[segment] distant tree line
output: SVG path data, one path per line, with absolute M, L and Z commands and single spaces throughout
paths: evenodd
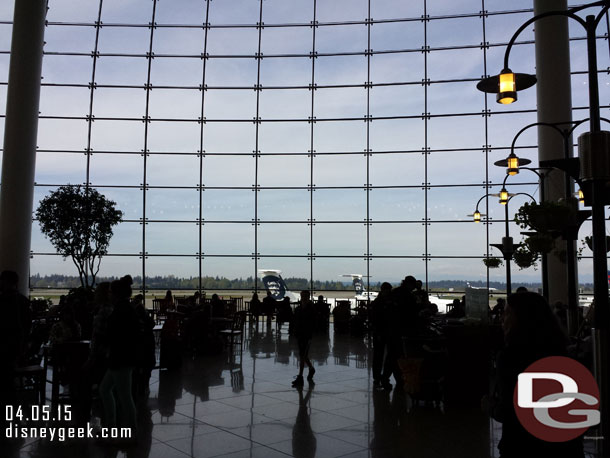
M 199 277 L 177 277 L 173 275 L 161 276 L 146 277 L 146 285 L 148 289 L 184 289 L 193 290 L 199 288 Z M 207 276 L 202 278 L 202 287 L 207 290 L 250 290 L 254 288 L 254 277 L 230 279 L 218 276 Z M 30 284 L 32 288 L 59 288 L 66 289 L 80 286 L 79 276 L 72 276 L 56 274 L 46 275 L 35 274 L 30 277 Z M 468 282 L 472 287 L 483 288 L 487 286 L 486 281 L 444 280 L 428 282 L 428 289 L 434 291 L 447 291 L 451 289 L 455 291 L 464 291 Z M 349 291 L 353 289 L 351 282 L 333 281 L 322 281 L 316 280 L 313 284 L 313 289 L 319 291 Z M 293 291 L 299 291 L 311 287 L 308 278 L 288 277 L 284 279 L 289 289 Z M 538 291 L 542 283 L 513 282 L 513 289 L 519 286 L 524 286 L 533 291 Z M 505 282 L 489 282 L 490 287 L 505 291 Z M 141 288 L 142 280 L 141 276 L 134 276 L 134 289 Z M 370 283 L 370 290 L 375 291 L 379 290 L 381 282 Z M 98 277 L 96 282 L 111 281 L 119 277 Z M 585 291 L 592 290 L 592 283 L 580 284 Z M 262 282 L 258 277 L 256 281 L 259 289 L 264 289 Z

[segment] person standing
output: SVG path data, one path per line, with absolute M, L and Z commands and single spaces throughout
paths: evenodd
M 294 312 L 293 325 L 294 334 L 297 339 L 299 352 L 299 372 L 292 384 L 293 387 L 302 387 L 304 383 L 303 375 L 305 364 L 309 369 L 307 378 L 309 382 L 313 382 L 313 377 L 316 371 L 309 358 L 309 350 L 315 327 L 315 311 L 314 306 L 311 300 L 309 291 L 303 290 L 300 294 L 300 303 Z

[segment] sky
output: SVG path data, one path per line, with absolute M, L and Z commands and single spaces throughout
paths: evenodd
M 504 234 L 504 208 L 490 198 L 488 212 L 492 225 L 474 224 L 469 218 L 489 179 L 496 193 L 506 173 L 492 163 L 506 157 L 511 141 L 520 128 L 536 120 L 535 113 L 511 111 L 535 110 L 535 89 L 520 93 L 518 104 L 504 108 L 488 97 L 491 116 L 482 116 L 486 96 L 474 88 L 479 77 L 500 71 L 506 43 L 516 28 L 531 16 L 531 1 L 511 1 L 512 14 L 490 15 L 485 19 L 485 39 L 491 46 L 483 53 L 482 1 L 468 1 L 425 1 L 371 0 L 371 18 L 378 20 L 404 18 L 410 21 L 373 23 L 370 28 L 372 57 L 362 56 L 368 45 L 368 26 L 348 23 L 367 19 L 367 0 L 317 0 L 316 59 L 309 57 L 313 47 L 313 0 L 264 0 L 260 71 L 257 67 L 259 0 L 213 0 L 209 9 L 205 82 L 203 78 L 205 31 L 205 0 L 157 1 L 150 76 L 151 90 L 146 91 L 153 2 L 149 0 L 103 0 L 91 115 L 89 181 L 123 210 L 125 221 L 116 228 L 101 274 L 142 273 L 141 253 L 147 252 L 146 275 L 198 275 L 199 227 L 199 184 L 205 185 L 202 193 L 202 274 L 241 278 L 254 274 L 255 239 L 260 253 L 259 268 L 279 268 L 288 276 L 309 276 L 311 264 L 305 256 L 314 256 L 313 279 L 334 280 L 344 273 L 367 273 L 366 252 L 376 257 L 367 264 L 372 281 L 396 281 L 408 274 L 430 279 L 487 279 L 487 271 L 480 258 L 487 254 L 487 243 L 498 243 Z M 86 182 L 89 106 L 99 0 L 49 0 L 40 108 L 35 204 L 59 185 Z M 75 273 L 72 263 L 61 259 L 33 223 L 31 273 Z M 0 115 L 5 113 L 12 10 L 11 1 L 0 4 Z M 530 42 L 514 47 L 510 57 L 515 71 L 534 72 L 534 48 Z M 515 190 L 538 196 L 535 175 L 523 173 L 507 181 Z M 587 106 L 586 79 L 574 74 L 572 99 L 574 108 Z M 532 128 L 519 138 L 520 154 L 535 161 L 536 131 Z M 586 69 L 582 40 L 572 44 L 572 71 Z M 513 279 L 539 282 L 540 270 L 514 270 Z M 382 86 L 317 88 L 314 93 L 312 114 L 312 67 L 316 86 L 364 85 L 370 64 L 370 82 Z M 610 79 L 600 74 L 600 100 L 608 100 Z M 506 11 L 506 2 L 484 1 L 487 12 Z M 590 281 L 591 262 L 584 259 L 580 269 L 580 281 Z M 599 51 L 599 68 L 608 68 L 608 52 Z M 503 268 L 489 271 L 491 281 L 503 280 Z M 511 201 L 511 214 L 528 199 L 520 196 Z M 526 42 L 534 38 L 531 28 L 520 36 Z M 258 93 L 258 125 L 251 121 L 257 116 L 257 81 L 264 89 Z M 590 224 L 584 223 L 580 236 L 590 235 Z M 146 161 L 146 204 L 142 191 Z M 511 233 L 517 240 L 519 229 L 511 223 Z M 484 144 L 493 148 L 485 161 Z M 372 122 L 366 123 L 367 99 Z M 427 23 L 417 19 L 424 14 L 431 16 Z M 577 108 L 574 119 L 587 115 Z M 203 103 L 205 124 L 199 123 Z M 202 137 L 204 158 L 198 157 Z M 583 32 L 571 26 L 573 37 Z M 145 124 L 147 95 L 149 123 Z

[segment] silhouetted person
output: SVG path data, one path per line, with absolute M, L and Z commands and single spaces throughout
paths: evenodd
M 330 308 L 329 304 L 325 300 L 323 295 L 319 295 L 317 300 L 314 305 L 316 314 L 316 326 L 319 331 L 323 331 L 328 329 L 328 325 L 330 313 Z
M 257 293 L 253 293 L 252 297 L 250 302 L 249 309 L 250 314 L 254 317 L 258 318 L 262 312 L 262 305 Z
M 316 456 L 317 440 L 311 427 L 308 405 L 312 392 L 313 387 L 310 385 L 308 389 L 307 394 L 303 396 L 302 388 L 298 388 L 299 398 L 299 408 L 293 429 L 292 440 L 292 455 L 297 458 L 312 458 Z
M 505 348 L 497 356 L 497 392 L 498 402 L 494 412 L 496 419 L 502 422 L 502 437 L 498 446 L 502 458 L 533 456 L 547 456 L 567 458 L 583 457 L 581 438 L 565 442 L 556 443 L 543 441 L 530 434 L 520 423 L 515 413 L 513 397 L 518 375 L 524 371 L 529 365 L 542 358 L 550 356 L 565 356 L 567 340 L 545 299 L 539 293 L 523 292 L 509 296 L 504 315 Z
M 289 324 L 289 333 L 292 333 L 292 323 L 293 313 L 292 308 L 290 302 L 290 298 L 286 296 L 282 301 L 277 302 L 277 314 L 276 319 L 278 323 L 278 332 L 280 332 L 283 323 L 288 322 Z
M 262 311 L 267 317 L 267 324 L 270 325 L 272 317 L 275 311 L 276 307 L 276 301 L 273 297 L 271 291 L 267 290 L 266 296 L 262 302 Z
M 521 293 L 528 292 L 528 289 L 526 287 L 522 286 L 521 286 L 516 289 L 516 293 Z
M 76 321 L 73 308 L 70 306 L 65 306 L 60 312 L 60 320 L 51 327 L 49 339 L 52 344 L 57 344 L 66 342 L 79 341 L 81 337 L 81 329 L 80 324 Z
M 300 292 L 301 297 L 300 304 L 296 309 L 294 314 L 293 323 L 294 334 L 297 338 L 299 354 L 299 372 L 292 385 L 296 387 L 300 387 L 304 385 L 303 376 L 304 366 L 307 365 L 309 369 L 307 379 L 311 382 L 315 373 L 315 369 L 309 358 L 309 350 L 315 327 L 315 312 L 313 304 L 311 300 L 309 291 L 304 290 Z
M 3 316 L 0 320 L 0 406 L 2 414 L 0 424 L 3 428 L 0 441 L 1 445 L 4 439 L 5 413 L 6 406 L 14 403 L 14 391 L 13 382 L 14 372 L 24 351 L 31 326 L 31 317 L 28 299 L 19 293 L 17 288 L 18 282 L 18 275 L 12 271 L 3 271 L 0 275 L 0 312 Z
M 381 374 L 385 364 L 392 364 L 386 362 L 386 358 L 392 358 L 392 351 L 389 347 L 390 343 L 391 321 L 391 316 L 393 305 L 391 296 L 392 288 L 390 283 L 384 282 L 381 286 L 380 293 L 372 303 L 370 317 L 372 327 L 373 341 L 373 361 L 372 368 L 374 384 L 375 388 L 391 388 L 389 381 L 390 374 Z
M 225 305 L 223 301 L 219 297 L 217 294 L 213 294 L 210 303 L 212 317 L 219 318 L 225 317 Z
M 453 302 L 453 307 L 450 311 L 446 313 L 446 317 L 451 318 L 461 318 L 465 317 L 465 305 L 462 301 L 458 299 L 454 299 Z
M 159 313 L 164 313 L 168 313 L 167 312 L 175 309 L 174 299 L 173 298 L 171 290 L 167 290 L 166 293 L 165 297 L 161 300 Z
M 154 319 L 148 314 L 144 306 L 144 299 L 142 295 L 139 295 L 134 298 L 133 304 L 138 322 L 138 328 L 136 354 L 136 366 L 134 370 L 133 385 L 132 391 L 136 400 L 141 404 L 147 400 L 149 392 L 149 382 L 152 370 L 156 364 L 156 356 L 155 352 L 156 346 L 153 330 L 155 323 Z
M 116 280 L 111 283 L 111 295 L 114 306 L 113 311 L 109 318 L 108 325 L 109 349 L 108 368 L 99 387 L 104 409 L 104 422 L 106 427 L 129 427 L 134 428 L 131 433 L 135 433 L 136 421 L 136 411 L 131 390 L 133 371 L 137 364 L 137 342 L 139 327 L 138 321 L 135 311 L 130 302 L 131 288 L 127 282 L 120 280 Z M 121 413 L 117 423 L 117 409 Z

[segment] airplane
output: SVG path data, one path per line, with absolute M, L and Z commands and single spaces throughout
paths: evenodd
M 281 276 L 281 270 L 275 269 L 259 269 L 258 274 L 260 275 L 266 290 L 270 291 L 272 296 L 275 300 L 280 301 L 289 296 L 291 302 L 298 302 L 300 299 L 300 294 L 288 290 L 287 286 L 284 280 Z
M 369 292 L 364 289 L 363 278 L 363 274 L 342 274 L 341 277 L 351 277 L 355 292 L 355 297 L 356 301 L 365 300 L 373 301 L 378 295 L 378 292 Z
M 270 291 L 272 296 L 276 300 L 282 300 L 286 297 L 289 297 L 291 302 L 298 302 L 301 294 L 290 291 L 281 275 L 281 270 L 275 269 L 259 269 L 258 273 L 261 278 L 264 285 L 265 289 Z M 362 281 L 363 275 L 359 274 L 347 274 L 341 276 L 352 277 L 355 294 L 354 298 L 349 299 L 353 309 L 356 305 L 358 300 L 374 300 L 379 293 L 366 291 Z M 335 300 L 331 298 L 326 298 L 333 309 Z

